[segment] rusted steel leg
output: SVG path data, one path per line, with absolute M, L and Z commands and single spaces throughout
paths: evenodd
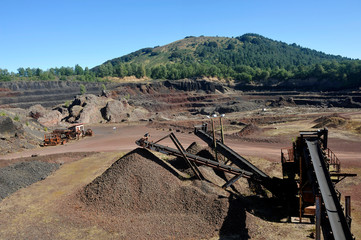
M 321 209 L 322 207 L 321 198 L 320 196 L 316 196 L 316 240 L 321 240 Z
M 351 224 L 352 220 L 351 215 L 351 197 L 349 196 L 345 196 L 345 214 L 346 220 L 350 230 L 351 230 Z
M 174 143 L 177 148 L 182 155 L 182 156 L 187 163 L 195 174 L 197 178 L 201 180 L 205 178 L 203 176 L 202 174 L 196 165 L 197 164 L 192 164 L 192 163 L 187 157 L 185 153 L 185 150 L 176 137 L 172 132 L 169 136 Z
M 233 184 L 239 179 L 241 178 L 243 174 L 240 174 L 235 176 L 223 185 L 222 188 L 225 189 L 229 187 Z

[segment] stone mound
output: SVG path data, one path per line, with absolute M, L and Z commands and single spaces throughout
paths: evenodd
M 21 188 L 26 187 L 38 181 L 42 180 L 48 176 L 52 172 L 59 168 L 59 164 L 54 163 L 50 163 L 35 161 L 29 162 L 23 162 L 8 166 L 0 169 L 0 200 L 4 199 L 7 196 L 13 193 Z
M 257 125 L 253 124 L 249 124 L 247 125 L 241 130 L 237 133 L 237 135 L 243 137 L 241 136 L 246 136 L 251 135 L 257 133 L 262 133 L 263 131 L 263 129 L 258 127 Z
M 0 116 L 0 137 L 3 138 L 13 137 L 19 135 L 23 135 L 24 133 L 24 131 L 21 125 L 21 124 L 14 122 L 10 117 L 4 116 Z
M 192 154 L 196 154 L 200 151 L 204 149 L 205 148 L 196 142 L 193 142 L 186 150 L 187 152 Z
M 334 115 L 327 116 L 323 116 L 315 120 L 315 121 L 313 122 L 318 123 L 311 128 L 325 128 L 323 127 L 336 128 L 344 125 L 347 123 L 347 119 L 344 118 L 336 114 L 332 114 Z
M 228 223 L 226 228 L 222 226 L 228 215 L 230 205 L 237 206 L 237 204 L 233 204 L 227 193 L 219 194 L 219 190 L 206 181 L 182 182 L 170 168 L 148 150 L 138 148 L 118 160 L 101 175 L 80 191 L 80 200 L 89 208 L 108 216 L 125 217 L 122 221 L 122 226 L 132 218 L 132 227 L 137 224 L 137 228 L 131 238 L 144 237 L 144 233 L 148 234 L 147 238 L 153 239 L 160 236 L 164 239 L 168 237 L 173 239 L 178 238 L 208 238 L 220 233 L 225 234 L 244 231 L 244 228 L 238 227 L 230 228 Z M 242 226 L 245 220 L 242 216 L 243 211 L 238 209 L 239 213 L 235 217 L 233 223 Z
M 273 100 L 269 102 L 269 106 L 274 107 L 292 106 L 296 106 L 296 103 L 295 103 L 293 98 L 291 97 L 290 97 L 286 99 L 286 98 L 282 96 L 277 100 Z

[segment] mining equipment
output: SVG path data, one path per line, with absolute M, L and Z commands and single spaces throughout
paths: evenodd
M 235 175 L 221 187 L 228 188 L 242 177 L 247 178 L 261 185 L 270 191 L 274 196 L 282 199 L 287 205 L 287 209 L 290 209 L 289 214 L 289 220 L 293 216 L 297 216 L 300 223 L 305 218 L 310 218 L 312 222 L 316 222 L 316 239 L 320 239 L 321 229 L 324 239 L 329 240 L 350 240 L 354 239 L 351 230 L 350 197 L 346 195 L 346 209 L 344 214 L 340 201 L 341 195 L 334 186 L 346 177 L 353 177 L 357 174 L 347 173 L 342 173 L 340 160 L 336 156 L 327 146 L 328 138 L 328 132 L 327 128 L 315 131 L 301 131 L 300 135 L 290 148 L 281 150 L 281 157 L 283 178 L 281 179 L 269 176 L 243 157 L 224 144 L 223 134 L 221 141 L 216 139 L 213 126 L 213 136 L 207 132 L 207 123 L 200 126 L 196 126 L 194 132 L 197 136 L 207 143 L 215 152 L 223 155 L 226 160 L 225 162 L 203 158 L 203 157 L 189 153 L 185 150 L 173 132 L 155 142 L 150 141 L 147 135 L 136 141 L 136 145 L 166 154 L 183 158 L 192 170 L 198 179 L 204 179 L 197 165 L 204 165 L 225 172 Z M 177 148 L 172 148 L 159 144 L 159 142 L 169 137 Z
M 60 144 L 64 144 L 68 142 L 70 140 L 79 140 L 81 136 L 82 137 L 87 136 L 93 136 L 93 131 L 90 129 L 86 129 L 88 130 L 84 131 L 84 124 L 74 124 L 68 128 L 62 129 L 57 129 L 53 130 L 53 132 L 49 134 L 44 134 L 44 137 L 43 146 L 54 146 Z
M 326 128 L 316 131 L 301 131 L 299 136 L 293 144 L 291 148 L 281 150 L 281 159 L 282 163 L 283 179 L 297 183 L 297 192 L 299 220 L 302 221 L 302 217 L 312 217 L 316 215 L 316 235 L 321 233 L 317 233 L 317 226 L 321 224 L 324 239 L 353 239 L 350 229 L 352 220 L 350 214 L 350 197 L 346 195 L 346 210 L 344 216 L 343 209 L 340 202 L 341 194 L 334 186 L 346 177 L 354 177 L 356 174 L 341 172 L 341 162 L 336 156 L 328 147 L 328 131 Z

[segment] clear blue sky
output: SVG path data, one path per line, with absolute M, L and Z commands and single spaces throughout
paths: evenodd
M 208 0 L 104 0 L 100 1 L 72 0 L 2 0 L 0 18 L 0 68 L 16 72 L 19 67 L 38 67 L 45 70 L 52 67 L 73 66 L 78 65 L 91 68 L 113 58 L 119 57 L 144 47 L 153 47 L 157 45 L 164 45 L 190 35 L 197 36 L 239 36 L 245 33 L 257 33 L 266 37 L 288 43 L 296 43 L 302 46 L 321 51 L 326 53 L 361 59 L 361 0 L 355 0 L 315 0 L 305 0 L 299 1 L 285 0 L 281 1 L 273 0 L 236 0 L 232 1 Z

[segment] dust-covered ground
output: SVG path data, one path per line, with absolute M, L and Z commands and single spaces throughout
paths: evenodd
M 151 136 L 151 140 L 155 141 L 173 131 L 185 148 L 195 141 L 206 147 L 192 132 L 193 126 L 205 122 L 211 123 L 206 119 L 153 122 L 149 124 L 119 124 L 93 125 L 94 136 L 54 147 L 38 148 L 1 156 L 0 163 L 3 169 L 34 160 L 53 163 L 60 165 L 60 169 L 52 172 L 50 176 L 27 187 L 22 188 L 0 202 L 0 239 L 135 239 L 185 239 L 307 239 L 314 226 L 310 224 L 285 223 L 283 216 L 274 214 L 272 206 L 277 208 L 274 199 L 254 193 L 245 179 L 237 182 L 239 191 L 224 191 L 217 186 L 223 183 L 212 171 L 208 174 L 211 182 L 183 181 L 156 157 L 141 150 L 134 151 L 123 157 L 124 153 L 131 151 L 137 147 L 134 142 L 148 132 Z M 281 177 L 280 148 L 289 147 L 301 130 L 313 130 L 325 127 L 329 129 L 329 146 L 341 160 L 342 171 L 357 173 L 357 177 L 343 180 L 336 186 L 343 196 L 350 195 L 352 199 L 353 232 L 356 238 L 361 237 L 361 197 L 359 193 L 361 188 L 360 176 L 361 172 L 361 111 L 329 110 L 285 107 L 281 108 L 246 112 L 242 114 L 229 114 L 224 119 L 226 144 L 271 176 Z M 168 139 L 159 143 L 173 147 L 172 142 Z M 218 117 L 215 121 L 218 137 L 220 132 Z M 172 160 L 168 157 L 159 156 L 165 160 Z

